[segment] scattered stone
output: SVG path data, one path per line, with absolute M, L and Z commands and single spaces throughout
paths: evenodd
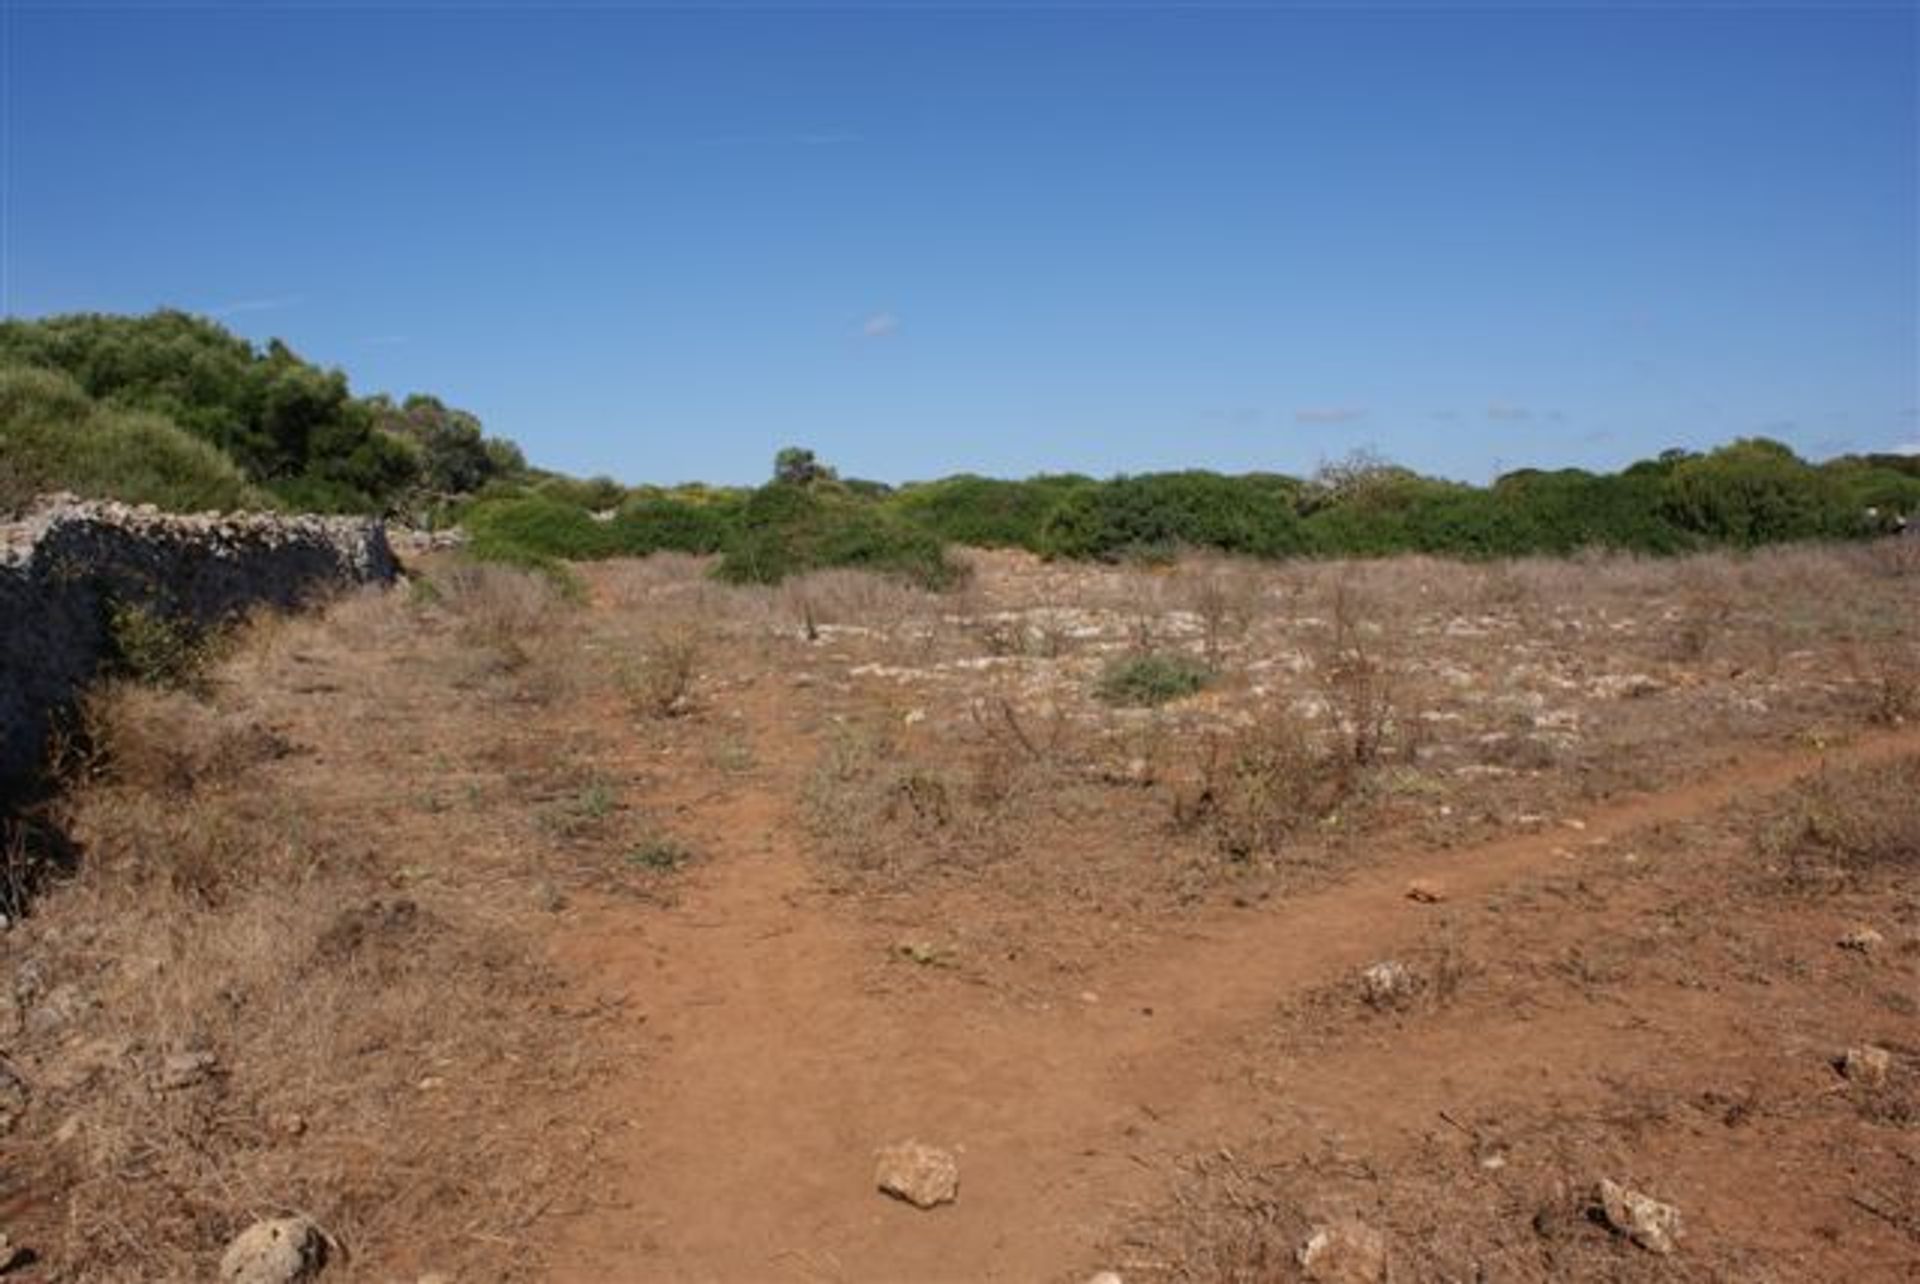
M 1296 1253 L 1296 1258 L 1307 1279 L 1317 1284 L 1383 1284 L 1388 1279 L 1389 1269 L 1386 1239 L 1380 1232 L 1360 1222 L 1349 1220 L 1315 1228 Z
M 30 1103 L 31 1093 L 26 1081 L 14 1071 L 4 1061 L 0 1061 L 0 1137 L 11 1132 L 26 1112 Z
M 1676 1250 L 1681 1231 L 1681 1215 L 1679 1209 L 1603 1178 L 1598 1185 L 1598 1204 L 1609 1226 L 1642 1248 L 1659 1255 L 1670 1255 Z
M 169 1054 L 163 1058 L 153 1077 L 153 1086 L 158 1091 L 178 1091 L 198 1085 L 210 1079 L 218 1070 L 218 1058 L 214 1053 L 207 1051 L 184 1051 Z
M 0 1274 L 10 1273 L 16 1266 L 26 1264 L 33 1259 L 28 1251 L 13 1244 L 7 1234 L 0 1232 Z
M 306 1132 L 308 1125 L 304 1116 L 293 1112 L 284 1112 L 272 1116 L 269 1121 L 269 1125 L 275 1132 L 290 1138 L 298 1138 Z
M 1444 887 L 1435 880 L 1425 879 L 1414 879 L 1406 886 L 1405 895 L 1407 899 L 1424 904 L 1437 904 L 1445 899 Z
M 1850 1047 L 1845 1050 L 1839 1068 L 1844 1077 L 1851 1081 L 1870 1087 L 1883 1086 L 1891 1070 L 1892 1060 L 1891 1053 L 1886 1049 L 1870 1045 L 1859 1047 Z
M 901 956 L 921 966 L 949 966 L 951 962 L 949 951 L 930 941 L 924 940 L 910 940 L 901 942 L 896 948 Z
M 453 1278 L 449 1275 L 439 1272 L 429 1272 L 418 1277 L 415 1284 L 453 1284 Z
M 875 1177 L 876 1184 L 880 1190 L 922 1209 L 928 1209 L 957 1200 L 959 1181 L 958 1160 L 951 1152 L 910 1140 L 903 1143 L 885 1148 L 879 1154 Z
M 1838 940 L 1837 944 L 1842 948 L 1869 955 L 1884 944 L 1885 937 L 1871 926 L 1861 925 L 1850 930 Z
M 1112 1271 L 1101 1271 L 1087 1279 L 1086 1284 L 1124 1284 L 1122 1276 Z
M 1361 973 L 1363 996 L 1368 1004 L 1377 1008 L 1393 1007 L 1405 1002 L 1415 991 L 1415 979 L 1409 968 L 1395 960 L 1385 960 L 1368 966 Z
M 1592 681 L 1590 688 L 1595 696 L 1604 699 L 1628 699 L 1643 698 L 1663 691 L 1666 684 L 1646 674 L 1626 674 L 1622 675 L 1604 675 Z
M 315 1279 L 326 1266 L 329 1246 L 327 1238 L 311 1220 L 299 1216 L 258 1221 L 244 1230 L 230 1243 L 220 1262 L 219 1279 L 225 1284 L 298 1284 Z

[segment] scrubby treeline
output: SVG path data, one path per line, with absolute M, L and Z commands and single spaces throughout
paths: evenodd
M 420 512 L 498 481 L 519 483 L 532 477 L 517 446 L 484 434 L 477 418 L 427 395 L 355 397 L 343 373 L 314 366 L 277 340 L 259 347 L 208 320 L 169 310 L 138 317 L 89 314 L 0 322 L 0 507 L 16 507 L 37 492 L 62 488 L 92 497 L 152 503 L 173 510 L 264 506 L 330 512 Z
M 1920 506 L 1920 457 L 1859 455 L 1811 465 L 1777 442 L 1748 438 L 1703 454 L 1673 450 L 1610 475 L 1576 470 L 1512 472 L 1485 488 L 1430 478 L 1375 459 L 1358 458 L 1323 468 L 1310 479 L 1189 471 L 1097 479 L 1068 475 L 1013 481 L 964 476 L 894 488 L 839 478 L 805 451 L 782 451 L 771 482 L 755 491 L 648 490 L 594 497 L 606 506 L 597 514 L 558 491 L 496 496 L 471 506 L 466 519 L 481 553 L 520 561 L 638 555 L 662 549 L 723 553 L 721 575 L 738 580 L 774 581 L 792 571 L 827 565 L 864 565 L 935 585 L 953 576 L 943 544 L 1024 548 L 1048 557 L 1110 560 L 1169 557 L 1182 548 L 1204 548 L 1255 556 L 1369 556 L 1416 552 L 1474 558 L 1566 553 L 1596 547 L 1654 554 L 1882 534 Z
M 946 545 L 1024 548 L 1052 558 L 1158 558 L 1192 547 L 1263 557 L 1385 555 L 1409 551 L 1479 558 L 1565 552 L 1594 547 L 1653 553 L 1871 535 L 1920 510 L 1920 457 L 1852 455 L 1814 465 L 1773 440 L 1745 439 L 1706 453 L 1672 450 L 1614 473 L 1520 470 L 1483 487 L 1428 477 L 1365 455 L 1323 467 L 1311 477 L 1190 471 L 1111 477 L 1047 475 L 1016 481 L 965 475 L 896 487 L 841 476 L 803 448 L 780 451 L 771 481 L 759 488 L 626 487 L 606 477 L 578 479 L 531 469 L 514 444 L 485 434 L 478 419 L 431 396 L 353 396 L 343 373 L 312 366 L 276 340 L 260 348 L 205 319 L 167 310 L 143 317 L 82 315 L 0 323 L 0 510 L 50 488 L 189 509 L 253 506 L 395 514 L 417 521 L 463 520 L 481 556 L 529 564 L 675 551 L 722 554 L 721 575 L 766 582 L 812 566 L 867 566 L 936 586 L 954 576 Z

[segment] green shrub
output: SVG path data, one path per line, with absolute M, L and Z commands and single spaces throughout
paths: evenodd
M 868 501 L 850 495 L 830 480 L 801 484 L 776 481 L 756 490 L 743 509 L 738 524 L 728 538 L 718 574 L 731 582 L 776 583 L 793 574 L 829 567 L 866 569 L 900 578 L 933 590 L 951 585 L 964 573 L 948 558 L 940 538 Z
M 114 601 L 107 606 L 105 668 L 119 676 L 150 685 L 178 688 L 189 687 L 200 681 L 211 658 L 212 646 L 207 632 L 186 619 L 147 604 Z
M 266 506 L 266 500 L 218 450 L 155 414 L 99 406 L 71 378 L 54 371 L 0 366 L 0 508 L 15 510 L 25 507 L 35 494 L 64 489 L 85 497 L 149 503 L 171 511 L 228 510 Z
M 1102 673 L 1097 690 L 1099 697 L 1111 704 L 1139 707 L 1156 706 L 1192 695 L 1203 689 L 1211 678 L 1211 671 L 1201 662 L 1185 655 L 1165 653 L 1146 653 L 1114 661 Z
M 1876 534 L 1890 531 L 1896 517 L 1920 515 L 1920 456 L 1851 456 L 1826 462 L 1819 469 L 1837 486 L 1864 533 Z
M 1271 558 L 1304 550 L 1306 543 L 1292 499 L 1299 485 L 1290 479 L 1268 476 L 1231 477 L 1205 472 L 1182 472 L 1124 477 L 1071 491 L 1044 520 L 1040 538 L 1042 551 L 1052 557 L 1113 559 L 1141 555 L 1164 555 L 1184 545 Z
M 1676 525 L 1712 541 L 1746 547 L 1784 541 L 1858 534 L 1859 514 L 1850 508 L 1844 492 L 1834 478 L 1811 467 L 1781 443 L 1757 438 L 1740 441 L 1678 464 L 1662 482 L 1662 512 Z
M 622 504 L 612 524 L 614 540 L 624 555 L 639 556 L 658 551 L 675 551 L 698 554 L 716 553 L 724 546 L 738 519 L 741 504 L 723 501 L 697 503 L 665 494 L 635 496 Z
M 469 551 L 480 560 L 537 566 L 552 560 L 593 560 L 613 556 L 618 550 L 610 523 L 599 522 L 583 509 L 545 497 L 533 497 L 482 502 L 468 509 L 463 520 L 469 536 Z
M 1043 550 L 1043 528 L 1050 513 L 1070 494 L 1099 484 L 1088 478 L 1068 475 L 1037 477 L 1019 482 L 964 475 L 905 487 L 892 496 L 887 505 L 893 512 L 949 541 L 975 547 L 1016 547 L 1038 552 Z
M 531 487 L 537 495 L 590 512 L 603 512 L 618 507 L 626 497 L 626 489 L 610 477 L 602 476 L 583 479 L 555 474 L 542 477 Z

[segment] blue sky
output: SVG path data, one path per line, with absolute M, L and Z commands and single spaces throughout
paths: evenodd
M 5 2 L 5 305 L 14 315 L 184 306 L 347 371 L 359 391 L 433 391 L 522 443 L 536 463 L 634 480 L 757 480 L 780 444 L 807 444 L 848 473 L 893 480 L 954 472 L 1129 471 L 1185 466 L 1302 471 L 1363 445 L 1421 469 L 1474 480 L 1516 466 L 1611 466 L 1661 449 L 1765 432 L 1816 456 L 1920 441 L 1920 118 L 1916 7 L 903 5 L 105 4 Z

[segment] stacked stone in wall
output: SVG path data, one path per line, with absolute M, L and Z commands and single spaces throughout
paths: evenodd
M 397 569 L 382 523 L 372 519 L 250 514 L 174 515 L 148 507 L 52 496 L 19 521 L 0 526 L 0 791 L 18 786 L 37 770 L 52 721 L 92 678 L 109 651 L 108 618 L 114 606 L 134 606 L 197 626 L 212 626 L 259 604 L 291 609 L 341 587 L 392 581 Z

